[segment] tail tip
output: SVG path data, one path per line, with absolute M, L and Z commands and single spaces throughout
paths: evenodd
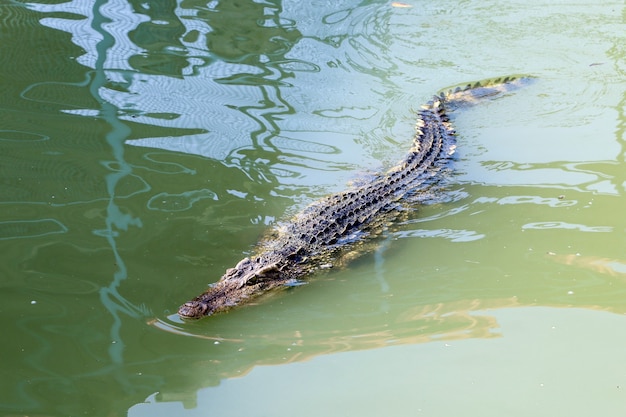
M 442 91 L 436 96 L 447 104 L 451 104 L 455 106 L 471 105 L 484 99 L 502 95 L 508 92 L 516 90 L 532 83 L 536 78 L 529 75 L 511 75 L 503 77 L 494 78 L 467 84 L 463 86 L 456 86 Z

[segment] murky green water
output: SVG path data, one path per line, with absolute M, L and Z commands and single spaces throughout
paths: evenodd
M 626 410 L 626 316 L 626 164 L 625 160 L 626 10 L 621 1 L 445 1 L 380 2 L 124 1 L 22 2 L 6 0 L 0 3 L 0 314 L 4 336 L 0 348 L 0 411 L 4 416 L 209 416 L 366 416 L 393 415 L 622 416 Z M 525 90 L 455 114 L 460 154 L 448 186 L 448 202 L 423 207 L 419 217 L 391 230 L 373 252 L 359 258 L 344 270 L 333 270 L 300 287 L 231 313 L 191 323 L 181 323 L 174 315 L 178 305 L 199 293 L 245 255 L 269 225 L 370 170 L 384 169 L 399 159 L 410 143 L 414 110 L 437 90 L 463 82 L 510 74 L 533 74 L 539 80 Z

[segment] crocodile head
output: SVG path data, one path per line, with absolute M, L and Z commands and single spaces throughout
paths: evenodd
M 241 261 L 233 268 L 228 269 L 221 279 L 201 295 L 181 306 L 178 311 L 179 316 L 186 319 L 195 319 L 210 315 L 227 310 L 268 290 L 282 285 L 289 280 L 288 276 L 282 273 L 283 267 L 280 261 L 258 257 L 254 259 L 246 258 Z

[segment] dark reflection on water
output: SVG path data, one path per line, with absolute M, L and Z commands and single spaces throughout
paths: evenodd
M 158 75 L 164 75 L 182 78 L 185 70 L 189 65 L 189 51 L 182 42 L 182 36 L 186 33 L 186 29 L 180 17 L 176 15 L 177 3 L 170 1 L 154 1 L 149 3 L 138 1 L 129 1 L 134 16 L 138 16 L 141 20 L 134 29 L 128 32 L 128 41 L 140 48 L 142 53 L 135 53 L 128 58 L 128 64 L 139 73 Z M 199 60 L 200 65 L 206 65 L 205 61 Z

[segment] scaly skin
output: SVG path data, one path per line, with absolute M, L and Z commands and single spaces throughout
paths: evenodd
M 413 144 L 404 159 L 395 167 L 364 185 L 323 198 L 309 206 L 278 230 L 275 239 L 259 243 L 256 256 L 244 259 L 226 273 L 204 293 L 181 306 L 178 313 L 182 318 L 193 319 L 211 315 L 250 301 L 256 297 L 275 288 L 284 286 L 311 272 L 322 264 L 327 264 L 335 254 L 366 238 L 378 235 L 385 225 L 392 221 L 399 215 L 402 203 L 430 188 L 441 170 L 446 167 L 455 147 L 455 133 L 446 114 L 446 107 L 460 107 L 473 104 L 479 100 L 509 91 L 527 83 L 529 78 L 507 78 L 486 83 L 478 83 L 446 92 L 436 96 L 418 111 L 416 129 Z

